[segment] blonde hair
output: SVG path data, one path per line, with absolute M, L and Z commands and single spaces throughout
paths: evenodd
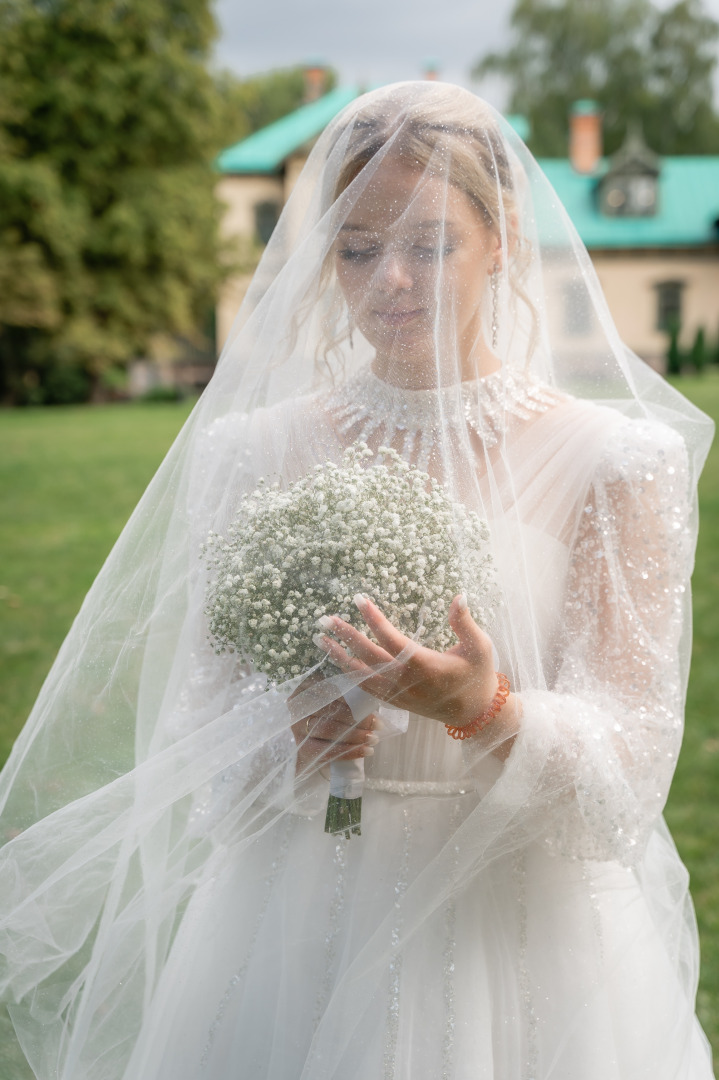
M 499 229 L 502 217 L 500 202 L 514 210 L 512 173 L 504 141 L 492 117 L 480 101 L 468 94 L 449 94 L 445 92 L 428 101 L 422 100 L 388 120 L 380 106 L 375 112 L 361 112 L 354 120 L 344 162 L 340 169 L 334 191 L 336 201 L 375 156 L 389 146 L 392 156 L 419 170 L 442 176 L 466 194 L 490 228 Z M 478 112 L 482 122 L 478 124 Z

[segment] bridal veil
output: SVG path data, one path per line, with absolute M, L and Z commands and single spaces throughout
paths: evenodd
M 331 123 L 312 149 L 258 268 L 210 384 L 133 514 L 82 606 L 0 779 L 0 983 L 18 1041 L 39 1080 L 196 1079 L 368 1080 L 376 1078 L 704 1078 L 712 1072 L 694 1014 L 698 948 L 685 874 L 661 817 L 679 748 L 690 647 L 690 577 L 696 532 L 696 482 L 712 433 L 708 420 L 621 344 L 586 250 L 541 170 L 503 118 L 469 92 L 443 84 L 406 82 L 359 97 Z M 345 842 L 323 832 L 327 785 L 321 772 L 297 776 L 288 700 L 300 677 L 272 687 L 238 656 L 216 655 L 207 639 L 204 545 L 211 531 L 222 533 L 260 477 L 285 487 L 357 441 L 394 447 L 489 524 L 500 600 L 489 633 L 524 714 L 506 761 L 491 738 L 459 747 L 436 721 L 410 716 L 407 731 L 382 740 L 368 764 L 362 836 Z M 358 681 L 324 664 L 323 701 L 339 697 Z M 292 720 L 308 716 L 318 702 L 298 695 Z

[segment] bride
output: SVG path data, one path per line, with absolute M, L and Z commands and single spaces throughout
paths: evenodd
M 316 145 L 270 242 L 211 385 L 143 498 L 90 593 L 2 775 L 0 981 L 18 1044 L 40 1080 L 469 1080 L 704 1080 L 712 1075 L 707 1043 L 694 1016 L 698 947 L 686 875 L 661 816 L 680 744 L 689 650 L 689 583 L 696 527 L 695 484 L 711 430 L 705 418 L 621 346 L 582 243 L 531 156 L 491 108 L 457 86 L 407 82 L 360 97 L 331 124 Z M 461 592 L 448 610 L 456 645 L 440 654 L 402 633 L 368 597 L 355 597 L 367 632 L 351 627 L 345 611 L 329 613 L 318 628 L 316 668 L 275 686 L 232 655 L 216 655 L 207 639 L 205 541 L 226 527 L 262 476 L 285 487 L 358 441 L 394 448 L 487 522 L 500 600 L 490 625 L 480 628 Z M 323 829 L 330 766 L 343 758 L 366 764 L 361 837 L 329 836 Z M 358 685 L 376 701 L 371 715 L 355 721 L 350 690 Z

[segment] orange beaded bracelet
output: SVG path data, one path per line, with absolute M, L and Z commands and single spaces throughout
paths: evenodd
M 510 685 L 507 676 L 497 671 L 498 689 L 488 709 L 476 719 L 462 727 L 446 725 L 448 735 L 457 740 L 464 740 L 483 730 L 505 705 L 510 692 Z

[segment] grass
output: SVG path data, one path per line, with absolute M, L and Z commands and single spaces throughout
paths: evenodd
M 684 743 L 666 812 L 666 817 L 681 855 L 690 871 L 692 892 L 698 920 L 702 945 L 702 966 L 698 999 L 698 1013 L 715 1051 L 715 1064 L 719 1072 L 719 843 L 717 829 L 717 816 L 719 809 L 719 714 L 717 708 L 719 693 L 719 459 L 719 437 L 713 446 L 700 482 L 700 531 L 693 585 L 694 607 L 694 635 L 692 665 L 688 695 Z M 712 370 L 705 375 L 672 380 L 692 401 L 719 422 L 719 374 Z
M 7 755 L 82 599 L 124 523 L 188 413 L 188 404 L 158 404 L 18 411 L 0 413 L 0 494 L 3 510 L 0 529 L 0 761 Z M 719 626 L 719 448 L 714 447 L 700 485 L 701 531 L 694 582 L 695 618 L 693 662 L 688 701 L 686 738 L 666 814 L 681 854 L 689 868 L 702 941 L 702 972 L 698 1002 L 699 1015 L 712 1043 L 719 1049 L 719 848 L 716 825 L 719 796 L 719 723 L 717 719 Z M 711 372 L 702 377 L 683 377 L 677 384 L 690 399 L 719 421 L 719 373 Z
M 7 411 L 0 413 L 0 680 L 0 761 L 5 759 L 82 600 L 124 524 L 188 414 L 189 404 L 130 405 Z

